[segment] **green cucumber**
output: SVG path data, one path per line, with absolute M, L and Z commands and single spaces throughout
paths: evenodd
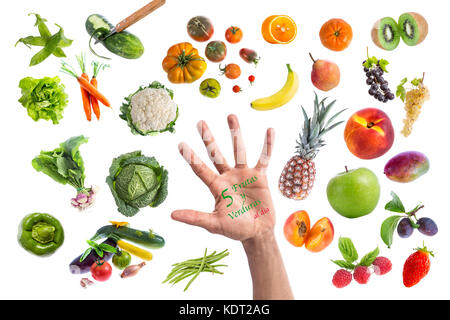
M 136 59 L 142 56 L 144 52 L 144 46 L 138 37 L 126 31 L 114 34 L 104 40 L 100 40 L 107 35 L 114 27 L 106 18 L 98 14 L 92 14 L 87 19 L 85 25 L 88 34 L 97 41 L 98 39 L 110 52 L 127 59 Z
M 91 239 L 91 241 L 96 241 L 103 238 L 107 238 L 111 237 L 116 238 L 125 239 L 130 241 L 141 245 L 147 248 L 162 248 L 165 244 L 164 238 L 152 232 L 142 231 L 134 229 L 127 227 L 117 227 L 114 225 L 107 225 L 97 230 L 96 234 Z

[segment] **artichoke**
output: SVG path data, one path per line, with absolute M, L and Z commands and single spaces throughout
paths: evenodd
M 109 186 L 116 203 L 119 212 L 128 217 L 134 216 L 139 212 L 140 208 L 149 207 L 157 207 L 166 199 L 168 191 L 168 172 L 157 161 L 154 157 L 146 157 L 139 151 L 124 154 L 117 158 L 113 159 L 106 182 Z

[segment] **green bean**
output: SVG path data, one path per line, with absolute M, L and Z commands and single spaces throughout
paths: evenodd
M 171 271 L 163 282 L 164 283 L 170 283 L 174 285 L 183 280 L 187 278 L 192 277 L 185 287 L 184 291 L 188 290 L 191 285 L 199 275 L 203 272 L 208 272 L 214 274 L 224 274 L 216 268 L 223 267 L 227 267 L 227 265 L 222 264 L 218 264 L 214 265 L 214 263 L 224 258 L 230 254 L 227 249 L 217 254 L 215 250 L 212 254 L 207 255 L 207 250 L 206 248 L 204 254 L 202 258 L 194 259 L 187 260 L 183 262 L 173 264 L 172 267 L 173 267 Z

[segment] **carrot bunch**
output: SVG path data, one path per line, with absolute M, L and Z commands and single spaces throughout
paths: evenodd
M 108 107 L 110 107 L 110 103 L 103 94 L 99 92 L 97 88 L 98 84 L 97 77 L 99 72 L 108 66 L 97 62 L 93 62 L 93 77 L 89 82 L 89 76 L 86 72 L 85 55 L 81 54 L 82 55 L 76 56 L 79 66 L 81 70 L 81 76 L 78 75 L 74 68 L 65 62 L 62 62 L 61 72 L 65 73 L 72 76 L 76 78 L 80 86 L 82 98 L 83 106 L 86 117 L 88 121 L 92 121 L 92 111 L 93 111 L 98 121 L 100 118 L 100 113 L 99 102 Z

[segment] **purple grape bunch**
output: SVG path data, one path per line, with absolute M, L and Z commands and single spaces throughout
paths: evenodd
M 367 60 L 363 62 L 364 70 L 367 78 L 365 83 L 370 86 L 368 93 L 376 99 L 381 102 L 385 103 L 391 100 L 395 100 L 395 95 L 390 90 L 388 81 L 383 78 L 384 72 L 380 65 L 380 61 L 375 65 L 369 68 L 365 65 Z

